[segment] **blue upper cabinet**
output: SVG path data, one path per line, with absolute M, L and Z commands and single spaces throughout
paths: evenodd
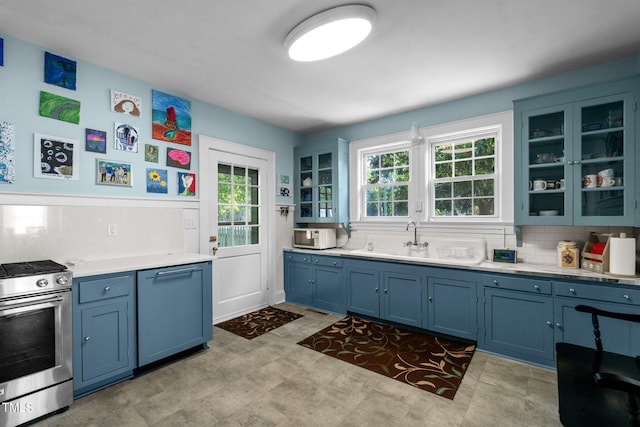
M 515 139 L 515 222 L 519 225 L 609 225 L 632 226 L 635 222 L 635 175 L 634 171 L 636 136 L 635 125 L 637 120 L 636 101 L 640 78 L 625 80 L 514 101 Z
M 294 148 L 295 175 L 294 184 L 294 201 L 297 207 L 295 213 L 296 222 L 301 224 L 320 223 L 334 223 L 341 224 L 346 228 L 349 222 L 348 213 L 349 204 L 348 195 L 348 142 L 339 138 L 337 140 Z

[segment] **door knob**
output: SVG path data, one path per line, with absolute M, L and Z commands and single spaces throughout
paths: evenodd
M 212 247 L 212 251 L 213 255 L 217 255 L 216 254 L 218 250 L 218 247 Z

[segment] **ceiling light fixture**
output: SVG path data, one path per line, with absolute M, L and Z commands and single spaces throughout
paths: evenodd
M 338 55 L 354 47 L 363 41 L 371 32 L 376 16 L 374 9 L 364 5 L 345 5 L 323 11 L 303 21 L 290 31 L 285 40 L 284 45 L 291 59 L 303 62 L 317 61 Z

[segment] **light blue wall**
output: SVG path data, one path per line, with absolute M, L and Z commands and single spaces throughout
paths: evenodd
M 192 146 L 188 147 L 151 139 L 151 90 L 155 89 L 183 97 L 181 93 L 174 93 L 133 78 L 81 61 L 77 62 L 77 90 L 73 91 L 45 83 L 43 75 L 45 49 L 17 39 L 0 35 L 4 40 L 4 66 L 0 68 L 0 120 L 15 124 L 16 150 L 16 182 L 11 184 L 0 183 L 0 192 L 131 197 L 144 197 L 177 199 L 177 172 L 185 170 L 165 166 L 166 147 L 181 148 L 192 152 L 192 172 L 198 173 L 198 154 L 197 135 L 202 134 L 276 152 L 276 173 L 292 175 L 293 171 L 292 147 L 301 143 L 304 136 L 210 104 L 191 99 L 192 129 Z M 80 140 L 80 181 L 63 181 L 37 178 L 33 176 L 33 133 Z M 38 116 L 39 94 L 41 90 L 81 101 L 80 125 L 73 124 Z M 96 185 L 96 158 L 117 160 L 132 163 L 133 187 L 129 188 Z M 136 154 L 113 149 L 114 122 L 123 122 L 137 127 L 140 131 L 140 150 Z M 142 113 L 140 117 L 130 117 L 110 111 L 110 89 L 142 97 Z M 168 169 L 169 191 L 167 195 L 146 194 L 145 173 L 147 166 Z M 85 128 L 107 131 L 107 154 L 102 154 L 84 151 Z M 160 146 L 160 164 L 144 162 L 144 143 Z M 277 202 L 290 203 L 293 199 L 278 197 Z
M 538 80 L 476 95 L 457 100 L 351 125 L 337 128 L 307 136 L 304 144 L 317 143 L 341 137 L 347 140 L 351 141 L 404 131 L 408 132 L 414 120 L 420 128 L 513 109 L 512 101 L 518 99 L 600 82 L 608 81 L 640 74 L 640 53 L 625 59 L 607 63 L 601 65 L 569 72 Z

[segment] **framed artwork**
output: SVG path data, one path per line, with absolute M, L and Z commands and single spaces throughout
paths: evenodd
M 44 79 L 46 83 L 55 85 L 72 90 L 76 90 L 76 62 L 72 60 L 46 52 L 45 51 L 44 72 Z
M 107 135 L 105 131 L 103 131 L 86 128 L 85 137 L 86 135 L 85 146 L 85 150 L 91 152 L 106 153 L 106 139 Z
M 152 90 L 152 135 L 153 139 L 166 141 L 189 146 L 191 145 L 191 105 L 190 101 L 171 95 L 156 90 Z
M 3 58 L 4 46 L 4 42 L 2 38 L 0 38 L 0 66 L 2 66 L 4 65 Z
M 9 183 L 13 183 L 15 180 L 15 127 L 12 123 L 0 121 L 0 182 Z
M 44 135 L 35 133 L 34 136 L 34 177 L 39 178 L 43 178 L 69 180 L 79 180 L 79 151 L 80 143 L 76 140 L 53 136 Z
M 115 122 L 114 127 L 114 148 L 118 150 L 137 153 L 138 151 L 138 146 L 139 132 L 137 128 L 133 126 L 127 124 Z
M 106 185 L 130 187 L 132 186 L 132 171 L 131 164 L 117 161 L 96 159 L 96 183 L 102 185 Z
M 159 161 L 159 146 L 155 145 L 147 144 L 145 144 L 145 161 L 149 162 L 158 163 Z
M 170 167 L 174 167 L 186 169 L 190 169 L 191 163 L 191 153 L 183 150 L 167 148 L 166 165 Z
M 196 196 L 196 176 L 194 173 L 184 172 L 178 172 L 178 195 L 187 196 Z
M 141 113 L 141 98 L 136 96 L 113 90 L 111 90 L 110 102 L 111 104 L 111 111 L 122 113 L 128 115 L 139 117 Z
M 279 175 L 277 194 L 284 197 L 290 197 L 292 196 L 291 189 L 291 185 L 290 176 L 286 175 Z
M 44 91 L 40 91 L 39 112 L 40 116 L 46 117 L 71 123 L 79 124 L 80 118 L 80 101 L 75 100 L 50 93 Z
M 146 191 L 149 193 L 168 193 L 167 170 L 154 168 L 146 168 Z

